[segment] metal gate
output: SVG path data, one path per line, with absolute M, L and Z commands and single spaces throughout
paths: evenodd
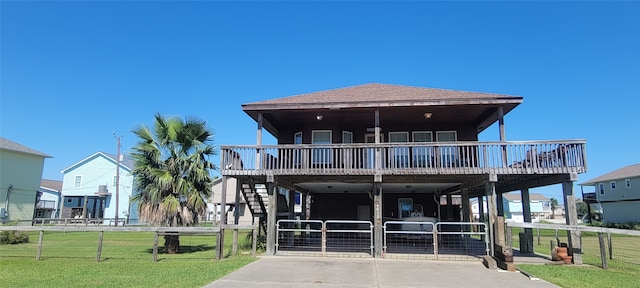
M 473 222 L 440 222 L 436 223 L 428 222 L 386 221 L 383 227 L 384 232 L 383 243 L 383 257 L 388 258 L 423 259 L 458 260 L 462 260 L 477 259 L 482 256 L 489 254 L 489 249 L 488 236 L 485 223 Z
M 373 227 L 372 222 L 368 221 L 332 220 L 323 221 L 317 220 L 283 220 L 277 220 L 277 227 L 276 254 L 281 255 L 335 256 L 346 257 L 373 257 Z

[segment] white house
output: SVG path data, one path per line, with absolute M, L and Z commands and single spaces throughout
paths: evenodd
M 523 205 L 520 193 L 505 193 L 503 196 L 503 202 L 505 221 L 524 223 Z M 542 220 L 550 218 L 552 213 L 551 206 L 551 200 L 543 195 L 534 193 L 530 193 L 530 209 L 532 222 L 538 222 Z
M 41 179 L 40 189 L 38 191 L 34 215 L 34 219 L 39 218 L 59 218 L 59 205 L 62 196 L 61 193 L 63 182 L 55 180 Z
M 619 169 L 579 184 L 582 186 L 595 186 L 595 193 L 584 193 L 585 203 L 588 200 L 600 203 L 604 222 L 614 222 L 618 223 L 633 222 L 640 222 L 640 215 L 637 210 L 640 210 L 640 164 L 634 164 Z
M 117 178 L 116 172 L 117 160 L 115 155 L 103 152 L 98 152 L 60 171 L 64 174 L 62 192 L 63 199 L 61 204 L 60 218 L 79 218 L 110 219 L 104 224 L 111 224 L 117 213 L 120 224 L 126 221 L 130 223 L 137 223 L 137 205 L 131 203 L 130 199 L 134 194 L 132 170 L 134 166 L 131 159 L 124 157 L 120 160 L 119 179 L 119 189 L 116 189 Z M 119 198 L 118 209 L 116 213 L 116 198 Z
M 45 158 L 51 158 L 51 156 L 4 138 L 0 138 L 0 222 L 10 221 L 31 220 L 33 217 L 37 195 L 40 185 Z

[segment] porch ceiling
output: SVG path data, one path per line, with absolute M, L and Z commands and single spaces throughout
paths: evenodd
M 302 183 L 297 183 L 296 186 L 312 193 L 369 193 L 373 187 L 373 183 L 357 183 L 335 182 L 304 182 Z M 437 191 L 442 191 L 459 185 L 461 183 L 383 183 L 382 185 L 383 193 L 434 193 Z
M 264 120 L 263 127 L 277 138 L 280 131 L 293 126 L 304 127 L 322 121 L 323 126 L 336 126 L 351 125 L 356 122 L 365 127 L 374 127 L 376 109 L 380 111 L 380 124 L 383 129 L 387 125 L 408 124 L 441 126 L 446 125 L 461 125 L 475 127 L 479 133 L 498 120 L 498 107 L 502 106 L 505 114 L 518 104 L 513 103 L 500 105 L 489 104 L 445 106 L 435 105 L 392 107 L 362 108 L 324 108 L 289 110 L 244 111 L 257 121 L 259 113 L 263 113 Z M 425 113 L 431 113 L 431 118 L 425 118 Z M 320 121 L 317 116 L 322 116 Z

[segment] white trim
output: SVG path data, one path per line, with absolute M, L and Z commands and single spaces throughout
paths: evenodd
M 73 186 L 74 188 L 81 187 L 82 185 L 82 175 L 74 175 L 74 182 Z
M 616 190 L 617 183 L 615 182 L 617 181 L 610 181 L 610 189 L 612 190 Z
M 604 183 L 598 183 L 598 190 L 600 195 L 604 195 L 605 194 L 605 190 Z
M 331 144 L 333 139 L 332 132 L 332 130 L 312 130 L 312 135 L 311 144 L 315 144 L 317 143 L 314 143 L 315 137 L 314 138 L 316 132 L 329 132 L 329 143 L 321 143 L 324 144 Z

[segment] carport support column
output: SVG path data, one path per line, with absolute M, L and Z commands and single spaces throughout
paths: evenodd
M 478 213 L 479 211 L 478 220 L 480 222 L 485 222 L 485 218 L 484 213 L 485 215 L 484 202 L 484 196 L 479 196 L 478 199 Z
M 525 223 L 532 223 L 531 208 L 530 194 L 528 188 L 523 188 L 521 191 L 521 200 L 523 215 L 523 219 Z M 533 232 L 532 228 L 524 228 L 527 246 L 522 247 L 523 242 L 524 241 L 520 240 L 521 245 L 520 252 L 524 254 L 528 254 L 533 253 Z
M 288 193 L 288 203 L 289 219 L 295 219 L 295 194 L 296 194 L 295 190 L 289 190 Z
M 496 228 L 495 226 L 497 221 L 496 195 L 495 184 L 497 181 L 497 175 L 491 174 L 489 177 L 489 181 L 486 183 L 485 190 L 487 197 L 488 206 L 489 234 L 489 239 L 490 255 L 495 257 L 495 246 Z
M 277 233 L 276 229 L 277 215 L 277 198 L 278 194 L 276 190 L 277 188 L 274 182 L 273 175 L 267 175 L 267 189 L 268 197 L 269 201 L 267 209 L 267 243 L 266 255 L 275 255 L 276 251 L 276 241 Z
M 373 233 L 374 241 L 374 257 L 379 258 L 383 258 L 383 234 L 382 207 L 382 190 L 381 175 L 376 175 L 375 177 L 378 181 L 374 182 L 373 194 L 374 194 L 373 200 L 374 202 L 374 229 Z
M 577 225 L 577 211 L 575 197 L 573 191 L 573 181 L 577 181 L 577 174 L 570 174 L 570 180 L 562 183 L 563 192 L 565 209 L 566 213 L 566 225 Z M 580 239 L 581 236 L 579 231 L 567 231 L 569 242 L 568 244 L 570 255 L 573 254 L 573 263 L 579 265 L 583 264 L 582 259 L 582 255 Z
M 466 189 L 462 189 L 461 194 L 462 215 L 461 220 L 463 222 L 470 222 L 471 220 L 471 212 L 468 192 Z

